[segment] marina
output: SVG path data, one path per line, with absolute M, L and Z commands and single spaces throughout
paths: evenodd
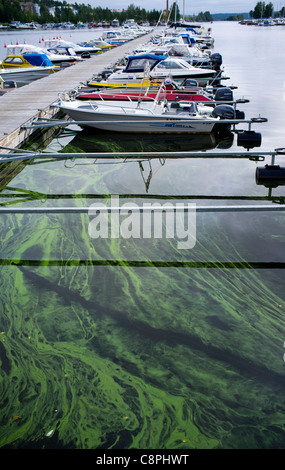
M 176 81 L 178 88 L 149 79 L 149 75 L 138 78 L 138 87 L 112 87 L 111 69 L 126 67 L 128 57 L 142 56 L 145 43 L 166 30 L 160 27 L 144 35 L 72 65 L 0 96 L 1 189 L 0 194 L 1 269 L 0 394 L 3 405 L 0 414 L 0 447 L 4 449 L 33 449 L 174 450 L 185 453 L 193 449 L 285 448 L 284 355 L 285 326 L 284 321 L 284 195 L 284 85 L 281 71 L 284 52 L 277 53 L 275 43 L 283 38 L 284 28 L 249 28 L 237 22 L 215 22 L 211 25 L 212 53 L 222 54 L 221 81 L 204 84 L 193 83 L 188 87 Z M 192 127 L 197 120 L 215 125 L 207 134 L 192 130 L 168 132 L 175 115 Z M 167 126 L 163 131 L 145 129 L 146 114 L 153 114 L 158 107 Z M 109 110 L 109 131 L 94 122 L 94 113 Z M 94 32 L 79 31 L 69 39 L 88 43 Z M 94 111 L 89 121 L 84 114 L 67 114 L 68 107 Z M 98 80 L 111 85 L 104 87 L 91 85 Z M 267 64 L 265 68 L 263 57 L 265 43 Z M 125 115 L 122 127 L 119 108 Z

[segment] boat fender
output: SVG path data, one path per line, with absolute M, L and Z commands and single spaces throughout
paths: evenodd
M 102 71 L 101 75 L 103 80 L 107 79 L 113 72 L 112 70 L 105 70 L 103 71 Z
M 11 80 L 6 80 L 8 81 L 4 81 L 4 88 L 7 89 L 13 88 L 17 88 L 17 86 L 16 82 Z
M 72 62 L 72 64 L 68 62 L 62 62 L 61 61 L 60 66 L 61 69 L 69 67 L 74 64 Z
M 261 146 L 262 137 L 260 133 L 253 131 L 244 131 L 238 133 L 237 144 L 239 146 L 243 146 L 243 147 L 248 149 Z
M 85 51 L 86 52 L 81 53 L 81 58 L 84 59 L 90 58 L 91 56 L 89 52 Z
M 255 178 L 257 186 L 258 185 L 263 185 L 267 187 L 276 187 L 280 185 L 285 185 L 285 167 L 281 167 L 278 165 L 266 165 L 262 168 L 263 167 L 257 167 L 256 170 Z

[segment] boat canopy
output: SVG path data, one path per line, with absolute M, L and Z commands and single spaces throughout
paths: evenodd
M 54 65 L 47 56 L 48 55 L 42 54 L 23 54 L 23 58 L 32 65 L 35 66 L 52 66 Z
M 185 44 L 188 44 L 189 46 L 193 46 L 196 42 L 194 38 L 189 35 L 190 34 L 185 33 L 183 34 L 183 33 L 179 35 L 182 37 L 182 38 Z
M 130 56 L 129 56 L 127 65 L 123 72 L 130 73 L 134 73 L 143 72 L 145 71 L 147 66 L 148 66 L 150 71 L 160 62 L 166 59 L 167 57 L 162 55 L 160 56 L 155 55 L 151 54 L 140 54 L 142 55 Z
M 190 27 L 185 29 L 187 30 L 185 31 L 190 31 L 195 34 L 199 34 L 198 33 L 194 28 Z

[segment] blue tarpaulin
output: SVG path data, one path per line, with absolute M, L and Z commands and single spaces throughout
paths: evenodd
M 129 56 L 127 65 L 123 72 L 129 73 L 133 73 L 144 72 L 147 64 L 149 65 L 149 69 L 151 70 L 160 62 L 165 59 L 166 59 L 166 56 L 159 56 L 151 54 L 140 54 L 142 55 L 130 56 Z
M 54 65 L 50 60 L 45 54 L 23 54 L 23 58 L 31 64 L 31 65 L 36 66 L 52 66 Z

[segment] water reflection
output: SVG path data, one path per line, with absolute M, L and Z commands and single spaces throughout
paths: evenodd
M 234 139 L 234 134 L 227 130 L 221 133 L 213 133 L 206 135 L 155 135 L 127 133 L 114 133 L 99 130 L 95 133 L 86 129 L 81 132 L 78 132 L 75 137 L 62 151 L 67 152 L 122 152 L 171 151 L 192 151 L 197 150 L 201 151 L 216 148 L 223 148 L 228 149 L 232 146 Z

